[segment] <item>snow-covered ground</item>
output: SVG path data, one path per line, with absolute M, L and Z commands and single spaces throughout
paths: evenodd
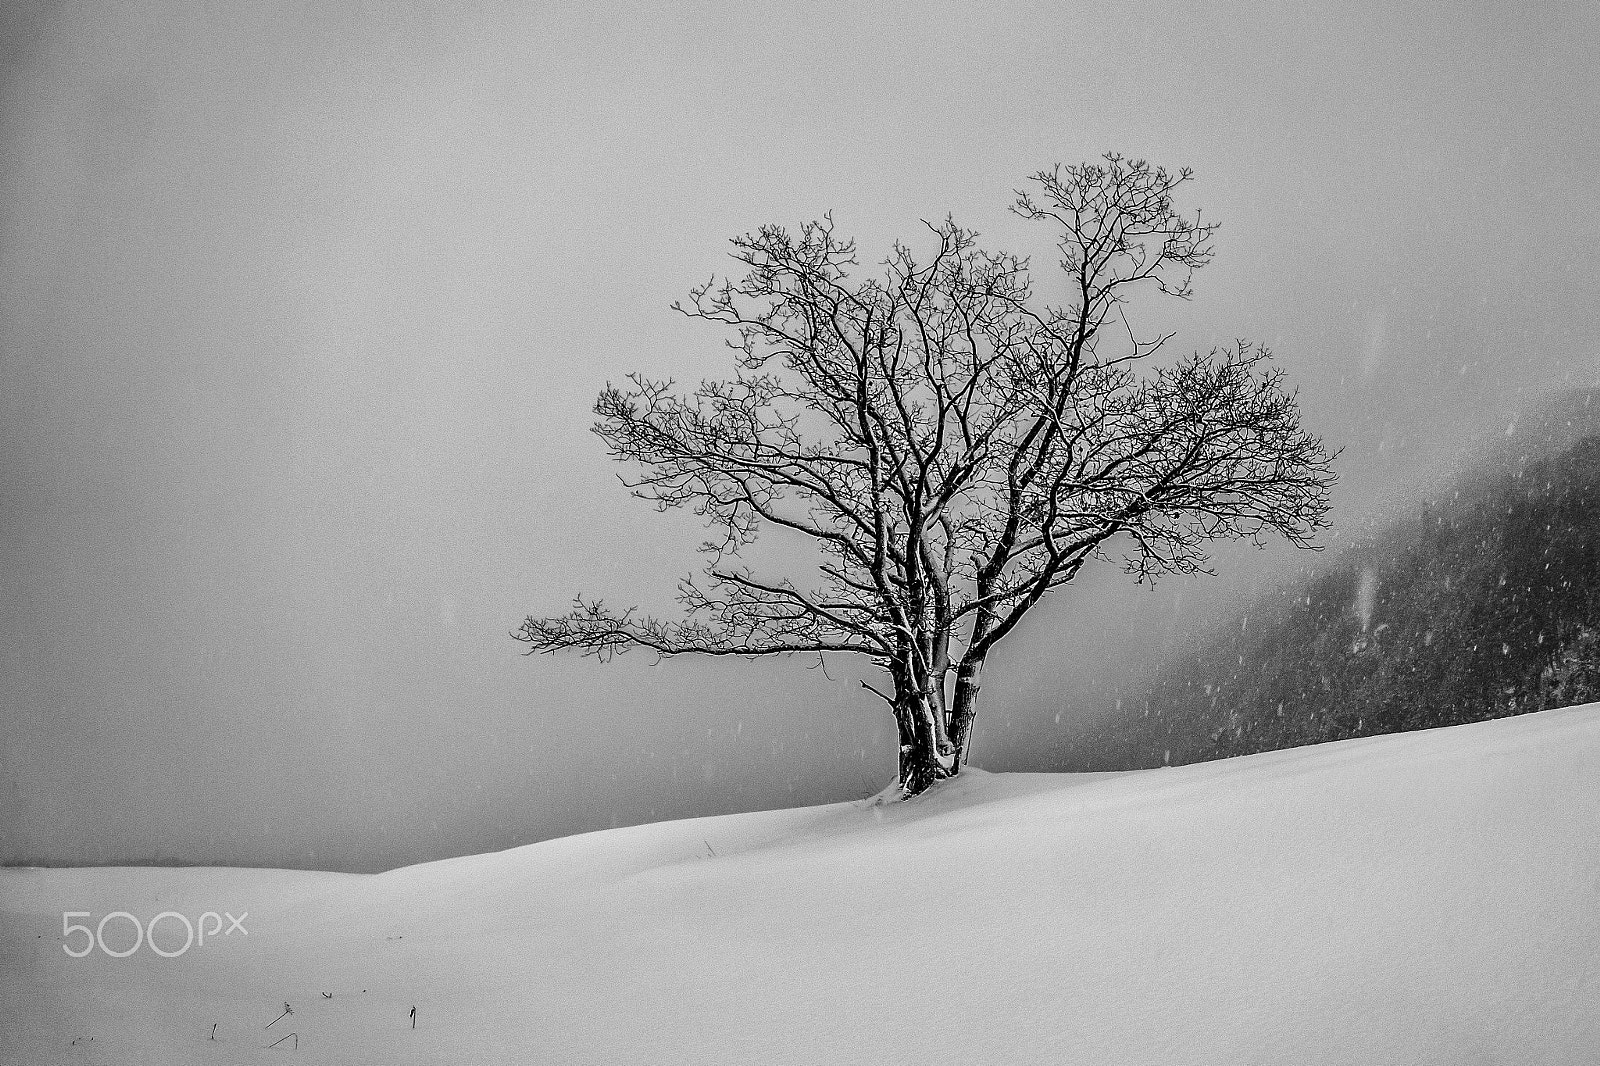
M 0 870 L 0 1063 L 13 1064 L 313 1063 L 878 1064 L 1131 1063 L 1589 1063 L 1600 1061 L 1600 705 L 1420 733 L 1353 741 L 1195 766 L 1113 775 L 989 775 L 976 772 L 911 805 L 853 804 L 682 821 L 603 832 L 366 876 L 247 870 Z M 244 928 L 167 960 L 144 945 L 125 958 L 67 956 L 87 935 L 62 936 L 64 910 L 93 927 L 108 912 L 248 915 Z M 116 917 L 103 930 L 112 951 L 133 944 L 132 924 Z M 184 942 L 180 921 L 159 922 L 156 943 L 172 953 Z

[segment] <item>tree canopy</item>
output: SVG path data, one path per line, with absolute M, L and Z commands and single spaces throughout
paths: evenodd
M 897 242 L 876 272 L 862 271 L 856 245 L 838 235 L 830 215 L 792 231 L 772 224 L 732 241 L 743 275 L 702 284 L 676 309 L 729 330 L 735 373 L 686 392 L 636 374 L 599 395 L 596 430 L 615 458 L 630 464 L 632 491 L 662 507 L 690 507 L 715 530 L 703 571 L 682 580 L 683 617 L 663 620 L 581 598 L 566 615 L 527 619 L 515 634 L 532 652 L 568 649 L 604 656 L 641 646 L 665 655 L 857 654 L 884 670 L 887 685 L 865 685 L 891 707 L 900 733 L 900 788 L 909 795 L 959 771 L 969 742 L 985 660 L 1037 604 L 1094 560 L 1117 558 L 1138 579 L 1203 570 L 1209 540 L 1280 535 L 1303 547 L 1325 523 L 1332 475 L 1327 449 L 1302 427 L 1298 406 L 1266 349 L 1245 343 L 1175 358 L 1164 352 L 1172 334 L 1138 331 L 1127 311 L 1139 291 L 1187 300 L 1194 273 L 1210 261 L 1216 225 L 1178 210 L 1173 195 L 1193 177 L 1110 153 L 1100 161 L 1039 172 L 1012 205 L 1020 216 L 1053 226 L 1070 299 L 1058 306 L 1035 299 L 1026 260 L 981 248 L 975 233 L 950 221 L 925 225 L 925 253 Z M 766 527 L 808 540 L 817 553 L 816 580 L 753 570 L 739 552 Z

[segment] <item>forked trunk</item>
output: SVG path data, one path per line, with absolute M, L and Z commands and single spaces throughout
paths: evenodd
M 958 769 L 957 749 L 946 731 L 943 712 L 921 693 L 910 692 L 897 701 L 896 714 L 901 736 L 899 778 L 902 794 L 912 796 L 924 792 L 937 781 L 954 776 Z
M 956 772 L 956 762 L 952 754 L 941 753 L 936 737 L 921 715 L 911 715 L 914 726 L 909 739 L 902 730 L 899 766 L 899 780 L 901 792 L 907 797 L 921 794 L 938 781 L 953 776 Z
M 908 797 L 924 792 L 938 781 L 956 776 L 964 763 L 976 710 L 976 699 L 982 665 L 981 661 L 964 662 L 960 668 L 948 715 L 942 693 L 942 669 L 937 677 L 920 679 L 913 665 L 903 661 L 891 667 L 895 685 L 894 711 L 900 738 L 899 781 L 901 794 Z

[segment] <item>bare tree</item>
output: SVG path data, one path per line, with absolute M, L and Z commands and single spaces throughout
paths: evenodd
M 863 685 L 890 705 L 900 735 L 899 786 L 909 796 L 959 772 L 970 743 L 985 661 L 1033 607 L 1093 560 L 1118 556 L 1138 579 L 1204 570 L 1206 541 L 1280 534 L 1302 548 L 1326 522 L 1332 460 L 1320 441 L 1302 428 L 1297 405 L 1265 349 L 1244 344 L 1175 359 L 1159 354 L 1172 334 L 1141 335 L 1126 316 L 1128 298 L 1141 288 L 1186 300 L 1194 271 L 1210 262 L 1215 225 L 1178 211 L 1172 195 L 1192 177 L 1112 154 L 1098 162 L 1040 172 L 1012 210 L 1060 229 L 1057 245 L 1070 296 L 1063 307 L 1034 300 L 1025 260 L 980 250 L 974 233 L 948 221 L 929 225 L 931 255 L 922 260 L 897 243 L 877 276 L 858 277 L 854 243 L 836 236 L 831 215 L 791 233 L 774 225 L 732 241 L 744 277 L 699 286 L 677 310 L 731 329 L 737 374 L 680 396 L 669 383 L 632 376 L 626 387 L 608 386 L 596 402 L 597 430 L 615 458 L 637 465 L 634 493 L 665 507 L 691 507 L 718 531 L 703 576 L 681 582 L 682 620 L 661 620 L 579 598 L 569 614 L 527 620 L 515 635 L 532 652 L 574 649 L 604 657 L 637 646 L 668 655 L 859 654 L 887 673 L 886 686 Z M 789 531 L 816 547 L 819 577 L 800 586 L 791 576 L 752 572 L 739 555 L 763 525 Z

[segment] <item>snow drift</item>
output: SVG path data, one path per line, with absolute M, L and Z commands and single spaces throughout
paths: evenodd
M 1446 729 L 1371 738 L 1170 769 L 1099 775 L 968 775 L 909 805 L 853 804 L 692 820 L 603 832 L 366 876 L 235 870 L 3 870 L 0 883 L 0 1060 L 9 1063 L 268 1063 L 291 1051 L 304 1063 L 1155 1063 L 1578 1063 L 1600 1058 L 1600 704 Z M 196 914 L 248 910 L 248 931 L 166 959 L 143 947 L 123 959 L 63 952 L 62 911 Z

